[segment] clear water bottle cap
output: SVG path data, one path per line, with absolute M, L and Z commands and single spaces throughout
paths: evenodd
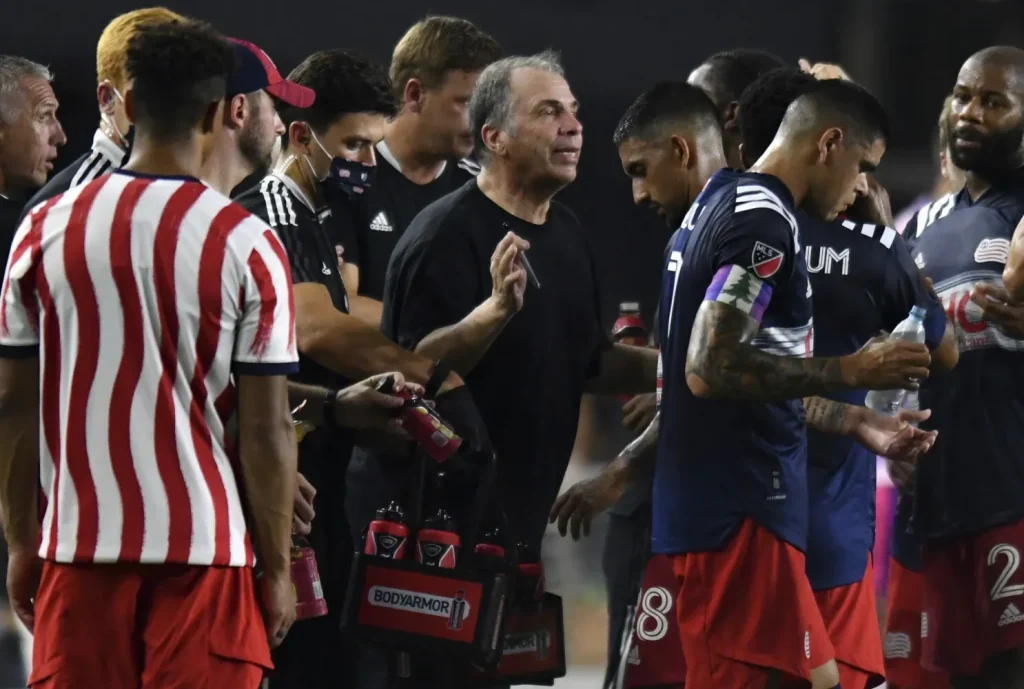
M 919 306 L 915 306 L 911 308 L 910 316 L 920 321 L 924 320 L 926 315 L 926 311 L 923 307 Z
M 620 313 L 640 312 L 640 304 L 637 302 L 620 302 Z

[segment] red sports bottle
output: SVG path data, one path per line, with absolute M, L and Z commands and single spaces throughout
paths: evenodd
M 375 519 L 369 525 L 364 547 L 364 554 L 397 560 L 405 559 L 406 546 L 409 536 L 409 529 L 405 522 L 404 513 L 400 505 L 392 501 L 388 506 L 378 510 Z
M 324 597 L 314 551 L 303 537 L 294 537 L 291 552 L 291 577 L 296 595 L 296 619 L 305 619 L 323 616 L 327 614 L 328 608 Z
M 400 410 L 400 414 L 402 426 L 416 442 L 424 448 L 431 458 L 440 463 L 446 461 L 458 450 L 462 443 L 462 438 L 458 436 L 449 424 L 443 419 L 420 397 L 406 390 L 394 392 L 393 381 L 390 377 L 383 380 L 378 386 L 378 391 L 403 398 L 405 403 Z
M 648 346 L 648 333 L 640 312 L 640 305 L 636 302 L 620 302 L 619 316 L 614 324 L 611 335 L 614 342 L 643 347 Z M 624 403 L 631 399 L 633 395 L 618 395 L 619 400 Z
M 505 554 L 505 549 L 502 543 L 502 535 L 500 529 L 496 528 L 485 533 L 478 544 L 475 547 L 474 551 L 476 554 L 485 555 L 497 558 L 504 558 Z
M 434 566 L 446 569 L 454 569 L 457 564 L 461 542 L 454 519 L 443 509 L 439 509 L 435 515 L 425 520 L 424 527 L 417 533 L 417 543 L 416 558 L 419 563 L 428 566 Z
M 518 575 L 516 579 L 516 598 L 522 603 L 539 601 L 543 598 L 546 587 L 543 566 L 535 551 L 521 542 L 517 544 L 518 561 Z

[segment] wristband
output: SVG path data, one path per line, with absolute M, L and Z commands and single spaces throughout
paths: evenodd
M 336 430 L 340 428 L 335 417 L 335 410 L 337 399 L 339 392 L 337 389 L 327 388 L 323 402 L 323 409 L 324 427 L 332 430 Z
M 434 363 L 431 374 L 424 387 L 424 397 L 428 399 L 434 398 L 440 388 L 450 375 L 452 369 L 448 363 L 441 359 Z

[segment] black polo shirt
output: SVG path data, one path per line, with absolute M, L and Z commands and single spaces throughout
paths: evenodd
M 6 268 L 6 260 L 10 251 L 14 236 L 18 228 L 20 216 L 22 211 L 23 203 L 15 198 L 10 197 L 0 194 L 0 249 L 3 253 L 3 261 Z
M 401 172 L 400 165 L 382 140 L 377 146 L 377 169 L 374 183 L 359 200 L 359 218 L 356 228 L 359 244 L 358 253 L 351 252 L 349 247 L 345 247 L 345 260 L 358 265 L 360 270 L 359 293 L 377 300 L 383 300 L 386 271 L 390 258 L 398 242 L 417 214 L 430 204 L 460 187 L 475 176 L 479 169 L 473 162 L 465 160 L 447 162 L 436 178 L 426 184 L 418 184 L 410 180 Z
M 600 356 L 610 343 L 600 320 L 600 302 L 593 254 L 583 226 L 566 206 L 552 201 L 545 224 L 530 224 L 506 212 L 481 192 L 474 180 L 422 210 L 397 245 L 388 268 L 381 330 L 405 348 L 414 348 L 427 334 L 459 321 L 491 295 L 490 259 L 494 249 L 509 230 L 532 243 L 528 255 L 542 288 L 526 288 L 523 308 L 508 323 L 473 370 L 464 378 L 488 427 L 498 458 L 500 499 L 515 537 L 539 548 L 547 522 L 547 515 L 561 485 L 575 440 L 581 400 L 587 381 L 599 372 Z M 367 458 L 354 459 L 349 475 L 350 499 L 354 490 L 381 501 L 388 498 L 374 484 L 380 480 Z M 351 518 L 365 520 L 379 504 Z

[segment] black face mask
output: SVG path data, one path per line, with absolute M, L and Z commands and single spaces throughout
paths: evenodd
M 340 193 L 350 197 L 362 194 L 372 186 L 376 175 L 376 167 L 338 157 L 333 157 L 326 179 L 320 181 L 321 188 L 325 196 L 329 198 Z

